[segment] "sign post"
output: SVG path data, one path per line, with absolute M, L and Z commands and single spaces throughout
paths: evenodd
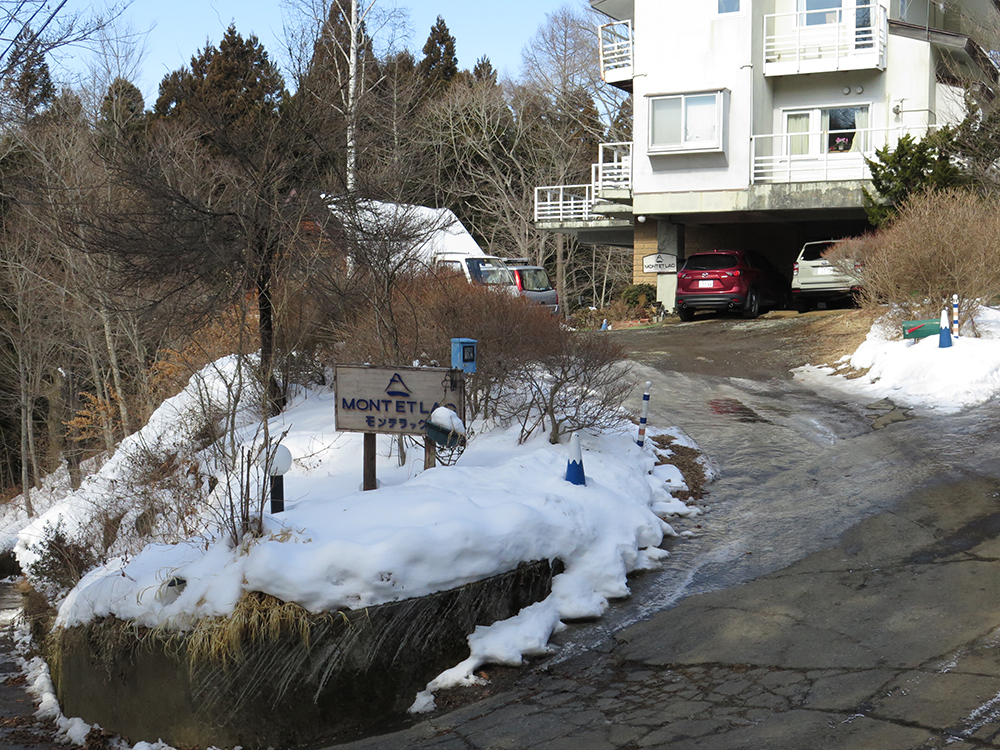
M 435 408 L 445 405 L 461 415 L 464 404 L 464 379 L 461 372 L 444 368 L 407 367 L 389 368 L 354 365 L 338 365 L 335 370 L 336 393 L 335 412 L 335 426 L 339 431 L 364 433 L 364 476 L 362 486 L 364 490 L 376 489 L 376 434 L 425 435 L 425 423 Z

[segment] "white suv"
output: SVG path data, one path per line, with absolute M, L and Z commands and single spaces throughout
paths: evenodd
M 824 302 L 842 300 L 852 297 L 861 287 L 860 279 L 855 275 L 844 272 L 844 261 L 827 258 L 830 250 L 840 241 L 836 240 L 806 242 L 793 266 L 792 282 L 791 286 L 793 306 L 801 312 L 806 312 L 818 302 Z M 854 262 L 855 271 L 860 271 L 860 263 Z

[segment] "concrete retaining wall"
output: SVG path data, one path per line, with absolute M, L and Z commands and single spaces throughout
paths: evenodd
M 468 656 L 467 636 L 477 627 L 508 617 L 548 595 L 555 570 L 547 561 L 523 564 L 512 572 L 446 592 L 357 611 L 310 616 L 311 632 L 308 645 L 293 633 L 241 643 L 241 657 L 228 663 L 188 664 L 188 637 L 167 638 L 153 631 L 131 628 L 119 621 L 105 621 L 57 632 L 48 646 L 50 668 L 63 712 L 127 737 L 131 742 L 163 740 L 176 747 L 204 747 L 285 748 L 322 739 L 335 739 L 380 731 L 400 719 L 429 679 Z

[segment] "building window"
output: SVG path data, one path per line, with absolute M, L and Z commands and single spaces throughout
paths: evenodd
M 869 110 L 868 106 L 789 111 L 785 112 L 785 153 L 794 156 L 824 153 L 851 152 L 865 152 L 868 148 L 868 131 Z
M 652 97 L 650 103 L 649 152 L 719 150 L 721 146 L 721 140 L 723 92 L 716 92 Z
M 740 12 L 740 0 L 718 0 L 718 14 L 736 13 Z
M 839 23 L 842 0 L 798 0 L 799 21 L 800 25 L 810 26 Z

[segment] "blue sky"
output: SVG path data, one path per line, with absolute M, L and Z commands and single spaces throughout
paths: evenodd
M 282 47 L 282 0 L 133 0 L 123 17 L 135 31 L 145 31 L 153 27 L 146 37 L 147 55 L 140 80 L 136 82 L 150 103 L 163 76 L 187 63 L 196 51 L 204 47 L 206 40 L 217 44 L 231 20 L 243 35 L 255 33 L 272 56 L 277 56 Z M 418 53 L 438 15 L 443 16 L 456 42 L 460 68 L 472 68 L 479 56 L 487 55 L 498 70 L 514 75 L 519 71 L 522 49 L 550 13 L 565 4 L 582 5 L 585 0 L 507 0 L 503 2 L 486 2 L 479 0 L 378 0 L 382 7 L 395 7 L 409 11 L 410 37 L 406 46 Z M 85 0 L 70 0 L 78 8 L 85 9 L 96 5 Z M 69 65 L 80 66 L 82 55 Z

